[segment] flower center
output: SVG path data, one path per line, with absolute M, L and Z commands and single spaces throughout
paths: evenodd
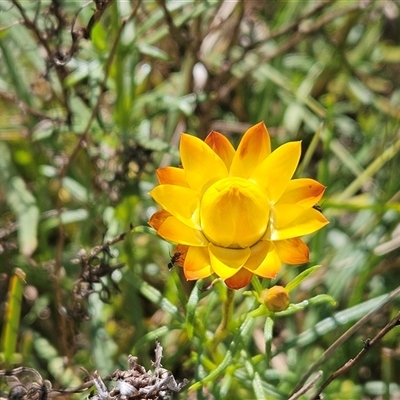
M 210 242 L 220 247 L 241 248 L 245 248 L 253 245 L 258 242 L 266 231 L 268 226 L 270 207 L 266 196 L 259 187 L 245 179 L 236 177 L 230 177 L 219 180 L 208 188 L 202 197 L 200 209 L 200 219 L 203 232 Z

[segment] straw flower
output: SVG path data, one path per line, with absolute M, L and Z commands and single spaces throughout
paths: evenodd
M 183 267 L 186 280 L 196 280 L 215 275 L 222 279 L 230 289 L 239 289 L 245 287 L 255 275 L 265 278 L 275 278 L 283 263 L 294 264 L 306 263 L 309 258 L 308 246 L 298 237 L 315 232 L 328 223 L 325 217 L 313 207 L 322 197 L 325 187 L 313 179 L 292 179 L 300 158 L 301 142 L 288 142 L 271 153 L 269 133 L 263 123 L 259 123 L 246 130 L 236 151 L 226 137 L 213 130 L 204 141 L 187 134 L 182 134 L 180 144 L 182 168 L 166 167 L 157 170 L 159 184 L 149 193 L 162 208 L 151 217 L 149 223 L 161 237 L 177 244 L 175 251 L 179 255 L 177 263 Z

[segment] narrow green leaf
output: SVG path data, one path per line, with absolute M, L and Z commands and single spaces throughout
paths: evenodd
M 177 322 L 183 322 L 183 318 L 179 312 L 177 307 L 173 304 L 166 298 L 162 294 L 160 291 L 153 287 L 143 280 L 136 276 L 135 275 L 135 279 L 129 279 L 131 284 L 139 290 L 142 295 L 154 304 L 158 305 L 161 309 L 176 318 Z
M 343 201 L 347 199 L 353 195 L 369 180 L 384 167 L 384 165 L 394 158 L 396 156 L 398 156 L 400 149 L 400 138 L 391 145 L 386 149 L 368 165 L 362 173 L 356 179 L 334 198 L 335 201 Z
M 6 188 L 6 200 L 9 206 L 15 215 L 18 223 L 18 239 L 20 251 L 24 256 L 30 256 L 36 250 L 37 244 L 37 232 L 39 217 L 39 210 L 34 197 L 28 189 L 24 181 L 21 177 L 17 176 L 11 159 L 10 151 L 5 143 L 0 143 L 0 183 Z
M 105 51 L 107 48 L 107 33 L 104 28 L 102 24 L 98 23 L 99 24 L 95 24 L 91 32 L 91 40 L 94 46 L 100 51 Z
M 7 69 L 8 74 L 11 81 L 15 89 L 18 98 L 22 99 L 26 104 L 32 105 L 32 96 L 30 96 L 28 83 L 26 81 L 26 74 L 24 74 L 21 67 L 21 63 L 16 62 L 14 47 L 15 44 L 8 38 L 4 38 L 6 39 L 0 41 L 0 49 L 2 56 L 2 63 Z
M 64 225 L 74 223 L 85 221 L 88 217 L 89 214 L 87 210 L 83 209 L 78 209 L 74 210 L 69 210 L 61 213 L 59 217 L 52 217 L 42 223 L 41 226 L 45 231 L 52 229 L 58 226 L 60 222 Z
M 16 268 L 13 275 L 10 280 L 8 294 L 8 300 L 6 304 L 6 309 L 4 317 L 3 330 L 1 340 L 1 350 L 4 356 L 4 360 L 6 367 L 10 367 L 13 363 L 13 356 L 16 351 L 16 347 L 18 335 L 18 331 L 21 311 L 21 303 L 25 278 L 25 274 L 20 268 Z
M 274 319 L 270 317 L 267 317 L 264 326 L 264 338 L 266 346 L 266 354 L 269 360 L 271 356 L 271 352 L 273 335 Z
M 147 345 L 149 343 L 153 343 L 157 340 L 159 340 L 170 332 L 172 328 L 169 326 L 163 326 L 149 332 L 145 335 L 140 338 L 134 345 L 134 346 L 131 350 L 132 355 L 133 354 L 137 354 L 143 346 Z
M 64 359 L 58 353 L 57 349 L 46 339 L 41 337 L 35 332 L 33 343 L 36 351 L 40 356 L 44 360 L 47 362 L 49 372 L 65 387 L 76 387 L 81 384 L 81 380 L 76 374 L 74 369 L 65 364 Z
M 238 350 L 242 348 L 243 341 L 247 341 L 250 336 L 251 338 L 251 333 L 254 327 L 255 320 L 251 316 L 247 316 L 235 335 L 226 353 L 224 358 L 221 362 L 216 369 L 215 369 L 208 375 L 200 381 L 193 384 L 188 390 L 196 390 L 205 384 L 210 382 L 217 378 L 221 374 L 230 366 Z
M 263 383 L 260 374 L 257 372 L 255 372 L 252 380 L 252 384 L 255 395 L 257 400 L 265 400 L 267 397 L 263 387 Z
M 69 177 L 65 177 L 62 182 L 62 186 L 71 193 L 72 197 L 73 196 L 79 201 L 86 204 L 89 198 L 88 192 L 86 188 L 75 180 Z
M 16 214 L 19 226 L 18 233 L 18 239 L 21 253 L 27 256 L 29 256 L 36 250 L 38 242 L 37 241 L 37 230 L 39 218 L 39 210 L 36 205 L 36 201 L 33 195 L 31 194 L 22 178 L 15 176 L 9 182 L 7 193 L 7 201 L 10 207 L 13 211 Z
M 298 275 L 290 282 L 286 285 L 285 289 L 289 292 L 299 285 L 311 274 L 315 272 L 317 269 L 321 267 L 321 265 L 318 265 L 311 267 L 304 271 Z
M 328 303 L 332 306 L 336 306 L 336 301 L 330 296 L 325 294 L 321 294 L 313 297 L 309 299 L 296 304 L 290 304 L 288 309 L 287 309 L 283 311 L 274 313 L 274 315 L 278 317 L 282 317 L 294 314 L 310 306 L 313 306 L 319 304 Z
M 165 61 L 169 61 L 170 58 L 168 54 L 162 50 L 157 47 L 143 43 L 142 44 L 138 44 L 137 47 L 140 53 L 141 53 L 148 56 Z
M 193 338 L 194 327 L 195 315 L 198 304 L 200 297 L 200 287 L 202 284 L 202 280 L 198 280 L 191 293 L 187 304 L 186 325 L 188 335 L 189 339 Z

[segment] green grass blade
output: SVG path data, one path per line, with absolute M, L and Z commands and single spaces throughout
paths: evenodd
M 10 280 L 8 294 L 8 300 L 4 317 L 3 330 L 1 340 L 1 351 L 3 352 L 4 360 L 7 369 L 13 365 L 13 356 L 16 350 L 21 309 L 21 304 L 24 284 L 25 282 L 25 274 L 20 268 L 16 268 L 13 275 Z

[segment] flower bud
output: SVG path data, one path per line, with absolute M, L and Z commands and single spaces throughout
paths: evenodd
M 269 311 L 273 312 L 277 312 L 282 311 L 287 309 L 290 303 L 290 299 L 289 294 L 285 288 L 281 286 L 274 286 L 271 288 L 265 290 L 261 292 L 261 298 L 264 302 Z

